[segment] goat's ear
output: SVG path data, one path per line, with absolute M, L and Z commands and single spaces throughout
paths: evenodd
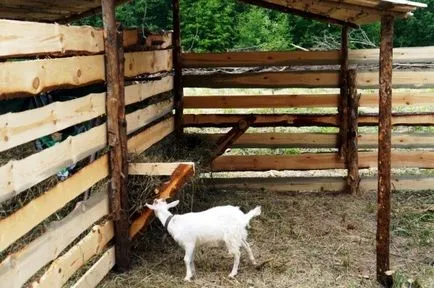
M 153 210 L 155 210 L 155 207 L 152 205 L 146 203 L 145 205 L 150 209 Z
M 178 205 L 179 204 L 179 200 L 175 200 L 177 201 L 174 201 L 170 203 L 168 203 L 168 208 L 172 208 Z

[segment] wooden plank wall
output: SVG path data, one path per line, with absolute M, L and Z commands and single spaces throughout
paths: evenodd
M 9 215 L 0 219 L 0 231 L 9 231 L 0 235 L 0 252 L 9 253 L 0 264 L 0 283 L 8 283 L 9 287 L 20 287 L 32 278 L 32 287 L 61 287 L 91 258 L 98 255 L 99 260 L 75 283 L 74 287 L 95 287 L 114 265 L 114 247 L 106 247 L 113 236 L 113 221 L 105 219 L 109 212 L 107 185 L 99 185 L 87 200 L 81 201 L 84 192 L 98 183 L 104 183 L 109 175 L 108 158 L 104 151 L 107 146 L 106 122 L 77 135 L 72 136 L 49 148 L 19 159 L 9 159 L 8 163 L 0 166 L 0 203 L 20 201 L 16 196 L 54 175 L 60 170 L 98 153 L 98 158 L 58 184 L 32 199 Z M 79 27 L 40 23 L 0 20 L 1 30 L 7 33 L 6 42 L 0 47 L 0 100 L 37 95 L 43 91 L 65 89 L 97 83 L 105 81 L 103 31 L 89 27 Z M 128 149 L 130 153 L 141 153 L 171 133 L 174 129 L 173 108 L 173 98 L 153 96 L 173 91 L 173 78 L 169 73 L 172 69 L 171 34 L 154 34 L 143 40 L 137 30 L 125 30 L 124 35 L 125 59 L 125 75 L 127 79 L 139 77 L 125 87 L 125 105 L 132 107 L 127 115 Z M 68 101 L 57 102 L 35 109 L 0 115 L 0 153 L 6 153 L 11 149 L 92 119 L 104 118 L 106 111 L 105 103 L 106 93 L 91 94 Z M 66 217 L 49 223 L 44 233 L 28 243 L 29 232 L 54 214 L 70 204 L 72 200 L 76 207 Z M 68 250 L 63 251 L 85 231 L 90 231 Z M 16 241 L 24 241 L 22 248 L 9 250 Z M 50 58 L 15 61 L 17 57 L 28 58 L 33 56 Z M 152 105 L 145 104 L 152 97 Z
M 211 95 L 184 96 L 184 107 L 188 112 L 184 117 L 184 126 L 194 128 L 227 128 L 232 127 L 247 114 L 254 114 L 257 120 L 250 126 L 256 128 L 287 127 L 302 128 L 297 133 L 270 132 L 247 132 L 234 143 L 233 148 L 264 148 L 337 149 L 338 134 L 334 133 L 309 133 L 302 129 L 306 127 L 338 127 L 340 122 L 337 112 L 339 93 L 322 92 L 318 93 L 319 88 L 339 88 L 339 70 L 329 70 L 331 66 L 301 69 L 302 66 L 339 65 L 340 51 L 292 51 L 290 52 L 240 52 L 218 53 L 186 53 L 182 55 L 183 68 L 265 67 L 282 66 L 300 66 L 296 71 L 284 71 L 275 68 L 275 71 L 238 73 L 206 73 L 189 70 L 184 76 L 183 82 L 186 88 L 202 87 L 211 89 Z M 415 71 L 408 69 L 397 69 L 393 74 L 394 93 L 392 103 L 396 109 L 406 109 L 411 112 L 395 112 L 392 116 L 392 125 L 397 126 L 434 126 L 434 111 L 418 112 L 412 107 L 434 107 L 434 91 L 421 88 L 434 88 L 434 71 L 420 68 Z M 297 155 L 271 155 L 254 152 L 250 155 L 224 155 L 215 160 L 212 167 L 213 171 L 247 171 L 331 169 L 343 169 L 344 165 L 336 156 L 332 149 L 329 153 L 304 153 Z M 433 146 L 434 133 L 394 133 L 392 140 L 394 151 L 392 160 L 394 168 L 416 167 L 432 169 Z M 362 65 L 371 65 L 371 70 L 357 69 L 357 87 L 361 95 L 359 105 L 362 110 L 375 111 L 378 106 L 378 71 L 372 70 L 372 64 L 379 65 L 379 49 L 350 50 L 349 61 L 356 68 Z M 413 64 L 434 63 L 434 47 L 394 48 L 394 64 L 407 66 Z M 358 135 L 359 149 L 377 149 L 379 135 L 371 132 Z M 377 164 L 377 152 L 359 152 L 359 168 L 374 168 Z M 358 126 L 378 126 L 378 112 L 361 113 L 358 120 Z M 213 88 L 242 88 L 245 93 L 214 93 Z M 274 88 L 273 94 L 261 94 L 248 92 L 248 88 Z M 328 113 L 309 112 L 306 108 L 334 108 L 336 112 Z M 291 94 L 279 91 L 280 88 L 304 88 L 302 93 Z M 206 134 L 216 140 L 225 134 L 216 132 Z M 418 149 L 422 151 L 407 151 L 401 149 Z M 300 113 L 297 108 L 304 109 Z M 316 89 L 310 93 L 310 88 Z

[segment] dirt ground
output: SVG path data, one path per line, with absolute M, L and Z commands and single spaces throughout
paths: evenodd
M 375 234 L 376 194 L 372 193 L 361 196 L 352 196 L 340 194 L 298 193 L 276 193 L 261 191 L 209 191 L 196 192 L 187 202 L 196 211 L 223 204 L 238 205 L 245 211 L 262 204 L 263 215 L 253 220 L 248 239 L 258 262 L 263 264 L 258 269 L 250 265 L 246 253 L 242 250 L 242 259 L 237 280 L 232 280 L 227 277 L 232 266 L 232 259 L 223 248 L 206 248 L 197 250 L 195 263 L 198 275 L 191 283 L 184 283 L 183 279 L 185 271 L 182 251 L 166 232 L 162 231 L 161 224 L 155 220 L 150 230 L 134 243 L 134 252 L 133 269 L 127 274 L 109 274 L 98 287 L 291 287 L 379 287 L 375 280 Z M 395 287 L 434 287 L 434 191 L 421 192 L 393 192 L 393 211 L 391 257 L 391 266 L 395 273 Z

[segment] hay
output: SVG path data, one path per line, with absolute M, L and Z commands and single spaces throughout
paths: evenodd
M 197 135 L 185 135 L 181 138 L 177 138 L 173 135 L 167 137 L 141 154 L 133 156 L 131 162 L 146 162 L 150 163 L 155 162 L 180 162 L 184 161 L 195 162 L 196 175 L 189 181 L 189 189 L 180 189 L 179 197 L 185 197 L 180 207 L 186 211 L 191 206 L 185 203 L 191 203 L 195 189 L 200 185 L 199 176 L 201 173 L 208 172 L 210 162 L 213 158 L 213 152 L 215 145 L 214 141 L 205 136 Z M 130 218 L 134 218 L 134 216 L 145 208 L 145 204 L 151 202 L 155 197 L 155 189 L 170 177 L 146 176 L 130 176 L 128 181 L 129 209 Z

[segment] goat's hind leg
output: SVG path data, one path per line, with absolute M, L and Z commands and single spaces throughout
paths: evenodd
M 252 252 L 251 248 L 249 244 L 246 240 L 242 240 L 242 244 L 243 248 L 247 251 L 248 255 L 249 258 L 252 264 L 256 266 L 257 264 L 257 263 Z
M 231 248 L 230 253 L 234 255 L 234 262 L 232 270 L 230 274 L 229 275 L 230 278 L 234 278 L 237 275 L 240 261 L 240 254 L 239 247 L 236 248 L 238 249 L 232 249 Z
M 194 250 L 195 246 L 194 245 L 190 245 L 185 247 L 185 255 L 184 260 L 186 267 L 186 275 L 184 279 L 186 281 L 190 281 L 193 276 L 194 272 L 195 274 L 195 269 L 193 261 L 194 257 Z

